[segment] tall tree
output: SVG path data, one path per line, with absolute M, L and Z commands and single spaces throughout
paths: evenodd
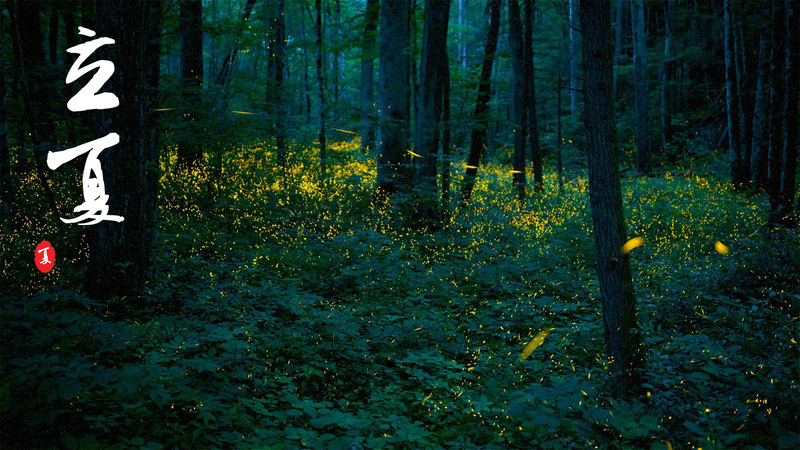
M 647 74 L 647 64 L 646 60 L 647 42 L 645 32 L 645 25 L 643 0 L 631 0 L 634 59 L 636 130 L 637 164 L 637 169 L 640 174 L 650 175 L 651 163 L 650 138 L 649 132 L 650 128 L 649 109 L 649 86 Z
M 275 0 L 275 13 L 271 19 L 272 24 L 270 28 L 272 32 L 269 38 L 269 63 L 272 79 L 268 83 L 267 102 L 269 106 L 275 133 L 277 161 L 280 168 L 285 168 L 287 160 L 286 137 L 286 105 L 284 76 L 285 68 L 286 49 L 285 26 L 285 0 Z
M 180 70 L 182 113 L 181 117 L 184 124 L 183 132 L 178 147 L 179 164 L 189 168 L 195 165 L 198 160 L 202 159 L 202 146 L 196 136 L 198 116 L 197 112 L 201 107 L 200 101 L 204 76 L 203 51 L 203 11 L 202 0 L 181 0 L 179 13 L 180 25 Z
M 724 31 L 725 39 L 724 46 L 725 50 L 726 94 L 729 152 L 731 171 L 731 180 L 735 188 L 741 188 L 746 182 L 746 170 L 742 156 L 741 142 L 740 115 L 739 110 L 740 106 L 736 70 L 734 40 L 734 20 L 732 14 L 732 0 L 724 0 Z
M 770 31 L 769 26 L 765 24 L 761 32 L 759 47 L 756 91 L 754 109 L 751 156 L 750 165 L 751 178 L 754 185 L 757 189 L 765 189 L 767 184 L 769 149 L 769 131 L 768 112 L 770 104 L 769 67 L 770 51 L 769 47 L 770 41 Z
M 366 6 L 362 46 L 360 88 L 361 98 L 362 127 L 361 134 L 361 149 L 363 153 L 367 153 L 375 147 L 374 96 L 374 68 L 376 33 L 379 19 L 380 5 L 379 0 L 368 0 Z
M 311 90 L 309 82 L 308 57 L 308 45 L 306 45 L 306 15 L 307 7 L 301 7 L 301 17 L 300 38 L 303 43 L 303 57 L 302 61 L 303 69 L 303 89 L 305 100 L 305 110 L 306 124 L 311 124 Z
M 519 0 L 509 0 L 509 39 L 511 50 L 513 81 L 513 117 L 514 141 L 513 168 L 512 172 L 514 185 L 517 191 L 518 202 L 524 204 L 526 187 L 525 170 L 525 152 L 527 132 L 527 114 L 524 59 L 523 36 Z
M 531 155 L 531 160 L 533 165 L 534 177 L 534 191 L 543 191 L 542 157 L 540 148 L 537 115 L 536 98 L 535 75 L 535 61 L 533 51 L 533 28 L 535 8 L 535 0 L 524 0 L 524 63 L 527 115 L 527 130 L 530 141 Z
M 674 4 L 675 0 L 667 0 L 664 17 L 665 28 L 664 45 L 664 57 L 660 68 L 661 82 L 661 103 L 662 147 L 665 153 L 672 134 L 671 115 L 671 89 L 674 61 L 674 44 L 673 40 L 674 20 Z
M 785 225 L 790 225 L 793 217 L 796 187 L 796 180 L 800 127 L 800 117 L 798 103 L 800 96 L 800 3 L 796 0 L 786 0 L 787 29 L 786 62 L 787 85 L 785 119 L 785 142 L 782 161 L 783 173 L 781 179 L 776 221 Z
M 613 394 L 620 397 L 628 397 L 634 394 L 638 385 L 637 369 L 642 366 L 642 358 L 639 352 L 641 337 L 637 329 L 636 302 L 632 280 L 629 256 L 621 251 L 626 238 L 626 228 L 623 210 L 620 181 L 614 105 L 612 94 L 613 45 L 608 1 L 583 1 L 581 7 L 581 18 L 583 37 L 583 58 L 585 74 L 584 100 L 585 104 L 584 122 L 586 130 L 589 184 L 592 221 L 595 240 L 598 276 L 602 301 L 602 310 L 606 353 L 611 361 L 612 385 Z
M 772 55 L 770 79 L 771 89 L 770 128 L 770 140 L 769 167 L 767 189 L 770 205 L 770 223 L 776 223 L 780 221 L 779 205 L 782 170 L 781 165 L 783 161 L 786 79 L 786 44 L 787 40 L 786 15 L 786 5 L 784 0 L 773 0 L 772 9 Z
M 416 162 L 416 168 L 413 179 L 415 188 L 420 201 L 418 212 L 424 215 L 432 214 L 436 205 L 437 184 L 436 182 L 438 154 L 440 138 L 444 88 L 448 60 L 447 47 L 447 31 L 449 19 L 450 0 L 425 0 L 425 11 L 423 29 L 423 39 L 419 96 L 415 127 L 415 153 L 419 155 Z
M 570 99 L 570 109 L 573 120 L 579 120 L 578 100 L 579 86 L 579 76 L 580 58 L 579 51 L 580 47 L 579 18 L 579 13 L 580 5 L 579 0 L 569 0 L 569 35 L 570 73 L 569 77 Z
M 10 219 L 11 170 L 10 161 L 10 149 L 8 139 L 8 119 L 6 103 L 6 91 L 5 68 L 5 64 L 0 64 L 0 204 L 0 214 L 3 218 L 0 221 L 0 231 L 6 232 L 5 226 Z M 0 55 L 4 50 L 4 35 L 0 32 Z M 4 19 L 0 17 L 0 25 L 4 25 Z
M 315 32 L 316 34 L 316 66 L 318 90 L 319 110 L 319 142 L 320 148 L 321 178 L 324 184 L 327 178 L 326 119 L 325 82 L 325 74 L 323 60 L 323 48 L 322 9 L 321 0 L 316 0 L 315 4 L 316 14 Z
M 215 80 L 215 84 L 221 86 L 226 85 L 229 80 L 232 73 L 239 50 L 240 40 L 238 33 L 230 50 L 226 55 L 219 72 Z M 242 15 L 241 26 L 245 27 L 254 6 L 256 0 L 247 0 Z
M 409 127 L 409 60 L 410 0 L 385 0 L 381 6 L 380 16 L 381 22 L 379 76 L 379 122 L 377 176 L 377 188 L 385 194 L 390 194 L 408 189 L 410 180 L 406 154 L 407 150 L 407 131 Z
M 615 27 L 615 42 L 614 53 L 615 57 L 613 75 L 613 92 L 614 98 L 616 101 L 618 91 L 617 86 L 619 66 L 621 65 L 622 53 L 623 30 L 624 6 L 626 2 L 625 0 L 617 0 Z
M 467 161 L 467 167 L 461 190 L 461 199 L 462 207 L 470 198 L 474 185 L 478 167 L 482 156 L 486 152 L 487 142 L 487 133 L 489 113 L 489 102 L 491 95 L 491 78 L 499 34 L 502 5 L 502 0 L 487 0 L 487 7 L 490 12 L 489 24 L 476 101 L 473 117 L 476 122 L 472 125 L 470 148 Z
M 98 298 L 135 295 L 144 285 L 154 242 L 154 204 L 157 187 L 148 171 L 158 171 L 158 152 L 153 150 L 155 143 L 150 129 L 157 92 L 152 85 L 158 59 L 147 54 L 154 49 L 154 34 L 160 33 L 160 11 L 153 11 L 159 0 L 97 0 L 97 35 L 112 37 L 117 43 L 104 46 L 98 51 L 100 58 L 115 62 L 116 71 L 104 87 L 119 97 L 119 106 L 113 109 L 101 111 L 100 134 L 115 132 L 120 136 L 119 144 L 102 152 L 99 157 L 105 177 L 109 211 L 125 218 L 123 222 L 102 222 L 88 229 L 89 257 L 87 276 L 87 288 L 91 295 Z

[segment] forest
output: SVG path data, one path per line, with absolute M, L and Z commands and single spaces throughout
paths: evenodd
M 800 0 L 0 0 L 0 448 L 17 449 L 653 449 L 800 449 L 800 221 L 797 165 L 800 142 Z

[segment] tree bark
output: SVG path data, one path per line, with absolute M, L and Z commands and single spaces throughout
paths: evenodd
M 235 37 L 234 43 L 225 58 L 215 81 L 215 85 L 222 86 L 226 85 L 230 78 L 238 54 L 240 42 L 240 35 Z M 254 6 L 256 0 L 247 0 L 243 11 L 242 20 L 243 24 L 247 22 Z
M 780 215 L 779 211 L 781 179 L 782 173 L 781 165 L 783 161 L 784 147 L 784 128 L 786 81 L 786 23 L 786 9 L 784 0 L 773 0 L 772 47 L 771 80 L 770 143 L 769 166 L 767 189 L 770 205 L 770 215 L 769 220 L 771 224 L 780 223 Z
M 316 65 L 318 88 L 319 112 L 319 140 L 320 150 L 321 178 L 323 185 L 326 181 L 327 177 L 326 120 L 325 81 L 325 76 L 323 60 L 323 48 L 322 9 L 321 0 L 316 0 L 315 4 L 316 12 L 316 21 L 315 25 L 317 58 Z
M 613 94 L 615 101 L 617 98 L 618 88 L 618 69 L 621 64 L 622 56 L 623 26 L 624 8 L 625 0 L 618 0 L 616 10 L 615 39 L 615 46 L 614 50 L 615 60 L 613 74 Z
M 487 0 L 487 6 L 490 10 L 490 18 L 479 83 L 475 109 L 473 115 L 475 122 L 472 127 L 470 148 L 467 163 L 467 167 L 462 186 L 460 203 L 462 207 L 469 201 L 474 185 L 478 167 L 487 147 L 487 136 L 489 105 L 491 94 L 491 78 L 498 42 L 502 5 L 502 0 Z
M 157 154 L 153 148 L 153 135 L 147 127 L 151 124 L 157 91 L 152 88 L 154 71 L 151 66 L 159 60 L 147 54 L 155 48 L 151 43 L 152 34 L 160 32 L 160 26 L 152 26 L 153 2 L 146 0 L 99 0 L 97 7 L 97 35 L 112 37 L 117 43 L 101 47 L 98 57 L 115 62 L 116 71 L 105 87 L 119 98 L 119 107 L 101 112 L 100 134 L 119 133 L 120 145 L 104 150 L 99 157 L 106 183 L 106 191 L 109 196 L 109 211 L 126 219 L 122 222 L 101 222 L 88 230 L 89 256 L 86 285 L 90 295 L 96 298 L 136 295 L 145 284 L 154 241 L 154 200 L 157 187 L 151 184 L 153 178 L 147 172 L 158 168 Z
M 787 52 L 786 63 L 787 83 L 785 121 L 785 143 L 782 162 L 783 170 L 778 201 L 777 222 L 786 225 L 796 225 L 793 221 L 793 214 L 795 206 L 796 178 L 800 129 L 800 117 L 798 109 L 798 101 L 800 97 L 800 2 L 796 0 L 786 0 L 787 28 Z
M 409 127 L 409 51 L 410 0 L 385 0 L 381 5 L 380 17 L 381 21 L 379 77 L 379 122 L 377 176 L 377 189 L 385 194 L 407 191 L 410 183 L 406 152 L 407 148 L 407 134 Z
M 579 0 L 569 0 L 569 36 L 570 68 L 569 86 L 570 88 L 570 109 L 572 118 L 575 122 L 580 119 L 578 107 L 578 96 L 579 90 L 578 75 L 580 64 L 580 55 L 578 54 L 580 45 L 579 22 L 579 13 L 580 5 Z
M 276 0 L 275 16 L 271 19 L 273 23 L 269 58 L 272 75 L 271 83 L 273 91 L 267 93 L 267 101 L 269 105 L 275 131 L 277 163 L 285 171 L 287 160 L 286 137 L 286 118 L 287 114 L 285 93 L 286 87 L 284 81 L 286 50 L 285 23 L 285 0 Z
M 193 167 L 202 157 L 202 144 L 197 138 L 197 113 L 201 108 L 201 101 L 204 75 L 203 54 L 203 29 L 202 0 L 181 0 L 179 16 L 180 24 L 180 72 L 182 112 L 181 119 L 184 124 L 178 145 L 178 156 L 179 164 L 186 168 Z
M 300 27 L 301 40 L 303 43 L 303 68 L 304 72 L 303 77 L 303 89 L 305 100 L 305 111 L 306 123 L 308 126 L 311 122 L 311 96 L 310 94 L 311 90 L 309 81 L 308 58 L 308 45 L 306 45 L 306 37 L 305 24 L 306 8 L 301 6 L 301 29 Z
M 518 0 L 509 0 L 509 39 L 511 52 L 513 79 L 513 119 L 512 126 L 514 130 L 514 149 L 512 169 L 513 182 L 517 192 L 518 201 L 520 205 L 524 204 L 526 191 L 525 158 L 527 122 L 527 114 L 524 61 L 523 33 L 520 10 Z
M 535 0 L 524 0 L 525 11 L 524 12 L 524 63 L 527 111 L 527 130 L 530 141 L 531 155 L 531 160 L 533 165 L 534 177 L 534 190 L 541 193 L 543 189 L 542 157 L 539 140 L 536 100 L 535 73 L 535 59 L 533 53 L 533 29 L 535 6 Z
M 362 117 L 361 149 L 364 154 L 375 148 L 374 91 L 374 68 L 376 33 L 379 19 L 380 5 L 379 0 L 368 0 L 366 7 L 363 38 L 362 43 L 361 76 L 360 80 Z
M 11 184 L 11 166 L 10 149 L 8 139 L 8 119 L 6 103 L 6 94 L 5 65 L 0 63 L 0 203 L 2 206 L 0 209 L 0 231 L 4 233 L 10 232 L 6 226 L 10 223 L 11 215 L 10 200 L 12 191 Z M 0 34 L 0 55 L 4 50 L 4 36 Z M 0 26 L 4 25 L 4 19 L 0 18 Z
M 664 58 L 661 68 L 661 104 L 662 146 L 664 153 L 667 154 L 668 144 L 671 139 L 672 134 L 671 115 L 671 87 L 673 71 L 674 57 L 673 29 L 674 27 L 674 0 L 668 0 L 665 12 L 665 35 Z
M 586 73 L 584 95 L 585 109 L 584 120 L 587 138 L 587 150 L 591 212 L 596 249 L 597 269 L 601 295 L 606 353 L 611 361 L 612 393 L 618 397 L 634 397 L 640 384 L 637 370 L 644 365 L 639 351 L 641 340 L 637 327 L 636 303 L 628 254 L 621 253 L 621 247 L 627 239 L 620 184 L 614 103 L 612 98 L 613 82 L 612 78 L 613 48 L 610 19 L 609 2 L 585 1 L 581 6 L 584 69 Z
M 644 13 L 643 0 L 631 0 L 634 58 L 635 94 L 636 127 L 637 171 L 643 175 L 649 175 L 651 171 L 652 161 L 650 145 L 649 88 L 646 57 L 647 45 L 644 27 Z
M 445 65 L 447 64 L 447 31 L 450 2 L 446 0 L 425 0 L 425 9 L 419 97 L 415 128 L 415 153 L 421 156 L 415 160 L 414 187 L 421 191 L 417 194 L 430 196 L 435 190 L 440 129 L 440 122 L 442 114 L 442 98 L 444 86 Z
M 769 123 L 767 119 L 770 98 L 769 75 L 769 63 L 770 55 L 769 42 L 769 28 L 765 27 L 761 34 L 759 48 L 756 92 L 753 123 L 753 138 L 750 164 L 753 184 L 758 189 L 765 189 L 767 185 L 769 150 Z

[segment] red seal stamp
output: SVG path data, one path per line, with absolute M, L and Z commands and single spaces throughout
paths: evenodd
M 53 268 L 55 261 L 55 248 L 47 241 L 42 241 L 36 248 L 34 255 L 34 261 L 38 270 L 44 273 L 48 273 Z

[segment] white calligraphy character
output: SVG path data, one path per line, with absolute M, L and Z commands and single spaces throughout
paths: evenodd
M 51 247 L 46 247 L 39 250 L 38 249 L 38 253 L 44 253 L 43 258 L 39 263 L 39 264 L 43 265 L 47 264 L 51 264 L 53 263 L 49 260 L 47 250 Z
M 119 104 L 119 100 L 115 94 L 109 92 L 97 94 L 99 90 L 113 75 L 115 68 L 113 61 L 102 60 L 80 67 L 100 46 L 116 43 L 112 38 L 103 37 L 68 48 L 67 52 L 79 55 L 67 74 L 66 83 L 70 84 L 91 71 L 97 69 L 96 73 L 88 83 L 68 101 L 67 106 L 69 110 L 75 112 L 96 109 L 105 109 L 116 108 Z M 79 34 L 90 37 L 94 37 L 96 32 L 79 26 Z
M 109 197 L 105 192 L 102 169 L 98 156 L 103 150 L 119 143 L 120 139 L 118 133 L 110 133 L 104 137 L 73 148 L 57 152 L 48 152 L 47 165 L 53 171 L 63 164 L 88 152 L 83 174 L 83 183 L 84 203 L 75 208 L 74 212 L 87 211 L 77 218 L 71 219 L 60 218 L 65 223 L 77 223 L 81 225 L 93 225 L 104 220 L 119 222 L 123 221 L 124 217 L 113 215 L 108 215 L 108 207 L 107 202 Z M 80 223 L 85 220 L 91 220 L 90 222 Z M 93 172 L 96 177 L 91 177 Z

